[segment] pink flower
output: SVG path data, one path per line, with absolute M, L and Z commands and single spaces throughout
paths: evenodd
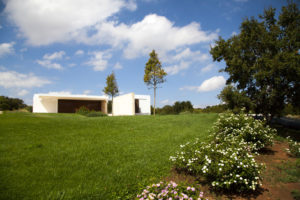
M 195 191 L 195 188 L 193 187 L 190 189 L 193 191 Z
M 188 190 L 190 190 L 192 188 L 188 186 L 187 189 Z
M 142 198 L 138 199 L 140 200 L 144 200 L 143 196 Z

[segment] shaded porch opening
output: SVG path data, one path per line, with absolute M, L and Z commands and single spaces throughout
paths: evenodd
M 139 99 L 135 99 L 135 112 L 136 114 L 141 113 L 141 110 L 139 104 Z
M 58 99 L 58 113 L 75 113 L 77 109 L 78 109 L 83 106 L 87 107 L 89 110 L 100 111 L 104 113 L 106 113 L 105 107 L 106 101 L 102 100 L 78 100 L 62 99 Z

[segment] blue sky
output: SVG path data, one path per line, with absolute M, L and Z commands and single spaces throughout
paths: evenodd
M 105 78 L 114 70 L 119 88 L 121 94 L 130 92 L 153 95 L 153 91 L 148 89 L 143 80 L 145 64 L 152 49 L 156 50 L 163 67 L 168 74 L 166 78 L 167 82 L 163 83 L 157 93 L 157 103 L 159 107 L 179 101 L 190 100 L 195 107 L 203 107 L 220 103 L 217 96 L 223 87 L 228 76 L 218 71 L 224 67 L 224 63 L 213 62 L 209 51 L 210 47 L 219 36 L 226 39 L 239 32 L 239 27 L 243 19 L 263 13 L 264 9 L 271 6 L 280 11 L 282 6 L 287 4 L 285 0 L 184 0 L 90 0 L 2 0 L 0 6 L 0 95 L 21 98 L 28 104 L 32 104 L 32 98 L 34 93 L 47 93 L 103 95 L 102 91 L 105 85 Z

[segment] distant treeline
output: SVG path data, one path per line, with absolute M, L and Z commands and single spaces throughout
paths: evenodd
M 220 113 L 224 112 L 228 109 L 226 105 L 223 104 L 211 106 L 207 106 L 206 108 L 193 108 L 193 106 L 190 101 L 177 101 L 171 106 L 172 105 L 167 105 L 161 108 L 156 108 L 156 114 L 164 115 L 175 114 L 179 114 L 198 113 Z M 153 114 L 153 108 L 151 105 L 151 111 Z
M 25 109 L 31 112 L 32 110 L 32 106 L 30 106 L 26 105 L 22 99 L 16 98 L 12 98 L 4 96 L 0 96 L 0 110 L 4 111 L 8 110 L 12 111 L 13 110 Z

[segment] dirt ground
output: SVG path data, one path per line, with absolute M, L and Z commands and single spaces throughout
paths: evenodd
M 275 142 L 275 144 L 271 147 L 266 148 L 265 150 L 261 152 L 259 156 L 256 156 L 256 160 L 261 163 L 266 163 L 266 170 L 264 171 L 262 184 L 263 184 L 259 191 L 255 193 L 251 194 L 235 194 L 231 195 L 225 194 L 217 194 L 211 191 L 208 185 L 202 183 L 201 187 L 205 195 L 210 199 L 227 200 L 227 199 L 244 200 L 294 200 L 291 194 L 291 191 L 296 190 L 300 190 L 300 182 L 294 183 L 287 183 L 280 180 L 280 178 L 284 178 L 284 171 L 282 174 L 280 168 L 277 166 L 284 165 L 289 162 L 296 162 L 296 158 L 289 156 L 285 149 L 288 148 L 288 144 L 285 142 Z M 175 170 L 172 170 L 171 175 L 164 180 L 169 181 L 192 183 L 198 183 L 195 177 L 183 173 L 179 173 Z

